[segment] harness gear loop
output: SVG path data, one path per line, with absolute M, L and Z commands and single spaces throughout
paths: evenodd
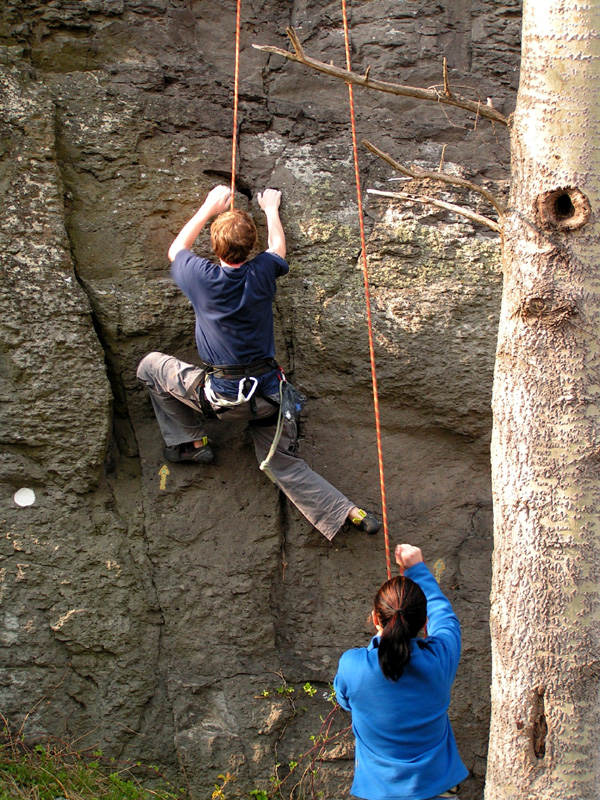
M 234 407 L 246 402 L 250 402 L 254 395 L 258 384 L 258 379 L 253 376 L 244 377 L 239 380 L 237 399 L 229 401 L 223 397 L 216 395 L 211 385 L 210 374 L 206 379 L 204 386 L 204 392 L 211 405 L 221 408 L 229 408 Z
M 362 266 L 364 282 L 372 382 L 378 458 L 384 534 L 385 541 L 387 576 L 391 579 L 391 561 L 385 488 L 379 408 L 372 323 L 367 259 L 366 254 L 366 242 L 359 166 L 353 91 L 352 83 L 348 83 L 349 100 L 353 147 L 355 176 L 362 252 Z M 347 70 L 351 72 L 350 48 L 346 0 L 342 0 L 342 9 Z

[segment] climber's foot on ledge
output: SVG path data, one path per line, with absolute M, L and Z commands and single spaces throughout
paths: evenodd
M 374 512 L 370 511 L 366 511 L 362 509 L 355 508 L 348 514 L 348 523 L 360 530 L 370 535 L 374 535 L 378 533 L 381 528 L 382 523 L 377 518 Z
M 177 445 L 165 446 L 163 449 L 163 456 L 168 461 L 178 463 L 193 463 L 207 465 L 214 461 L 215 455 L 211 446 L 212 442 L 205 436 L 196 447 L 196 442 L 189 442 Z

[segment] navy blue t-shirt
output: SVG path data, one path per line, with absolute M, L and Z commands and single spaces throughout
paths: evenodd
M 276 279 L 290 271 L 287 262 L 275 253 L 265 251 L 238 267 L 222 267 L 205 258 L 199 257 L 188 250 L 181 250 L 171 264 L 171 276 L 193 305 L 196 317 L 195 332 L 198 351 L 203 362 L 216 365 L 243 365 L 275 356 L 272 306 L 276 291 Z M 277 394 L 279 380 L 277 372 L 273 370 L 259 379 L 259 389 L 262 394 Z M 219 392 L 236 395 L 238 382 L 211 379 L 212 387 Z

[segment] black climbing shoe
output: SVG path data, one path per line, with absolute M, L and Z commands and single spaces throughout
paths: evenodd
M 365 532 L 370 535 L 374 535 L 378 533 L 381 528 L 382 524 L 372 511 L 365 511 L 360 509 L 358 515 L 350 520 L 353 525 L 360 530 Z
M 194 447 L 193 442 L 183 443 L 183 444 L 167 446 L 163 448 L 163 456 L 168 461 L 178 463 L 193 463 L 207 465 L 214 461 L 215 455 L 211 446 L 212 442 L 207 437 L 203 437 L 203 444 L 198 448 Z

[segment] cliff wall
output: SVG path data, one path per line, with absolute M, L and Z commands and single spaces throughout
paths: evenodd
M 182 767 L 196 797 L 207 797 L 219 773 L 228 770 L 252 787 L 307 748 L 329 708 L 327 697 L 341 651 L 368 641 L 370 599 L 386 576 L 383 538 L 342 532 L 330 543 L 313 529 L 258 470 L 248 432 L 212 424 L 218 460 L 207 468 L 167 465 L 147 393 L 135 379 L 136 362 L 151 349 L 195 361 L 192 311 L 170 280 L 165 250 L 215 182 L 229 182 L 235 3 L 203 0 L 5 0 L 1 20 L 0 181 L 5 199 L 0 230 L 1 542 L 0 710 L 32 736 L 73 738 L 115 757 L 156 762 L 178 781 Z M 490 398 L 501 279 L 497 236 L 443 210 L 368 195 L 365 204 L 391 540 L 419 543 L 464 624 L 464 649 L 451 714 L 463 758 L 472 773 L 462 797 L 478 797 L 485 767 L 489 683 L 488 598 L 491 540 L 491 496 L 488 461 Z M 251 47 L 252 43 L 285 45 L 285 27 L 295 26 L 309 55 L 344 65 L 340 5 L 316 0 L 246 0 L 242 27 L 238 207 L 248 207 L 265 233 L 255 194 L 268 185 L 281 188 L 291 274 L 278 283 L 276 329 L 279 360 L 310 401 L 303 427 L 302 454 L 314 468 L 365 508 L 381 508 L 346 87 Z M 518 81 L 520 8 L 517 0 L 355 0 L 350 6 L 354 69 L 418 86 L 441 85 L 443 56 L 455 89 L 511 113 Z M 503 194 L 509 171 L 508 133 L 461 111 L 356 89 L 359 132 L 402 162 L 447 169 Z M 321 773 L 329 797 L 341 797 L 352 773 L 350 742 L 330 748 Z M 364 151 L 360 154 L 363 188 L 406 189 L 386 165 Z M 409 188 L 488 209 L 476 197 L 413 184 Z M 33 505 L 18 506 L 13 495 L 24 487 L 36 493 Z M 299 698 L 307 680 L 319 691 Z

